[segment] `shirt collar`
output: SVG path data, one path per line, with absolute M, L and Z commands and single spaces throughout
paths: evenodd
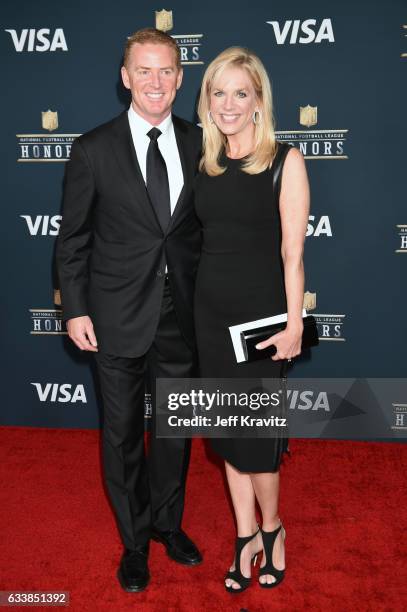
M 131 103 L 128 112 L 129 120 L 131 124 L 135 128 L 137 136 L 142 134 L 146 135 L 151 130 L 153 126 L 136 112 Z M 167 135 L 171 129 L 172 123 L 172 117 L 171 112 L 159 125 L 155 126 L 161 131 L 163 135 Z

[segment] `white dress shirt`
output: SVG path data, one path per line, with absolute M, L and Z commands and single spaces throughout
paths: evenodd
M 158 146 L 166 164 L 169 183 L 171 215 L 172 215 L 184 184 L 184 180 L 181 162 L 175 135 L 171 113 L 160 124 L 156 126 L 162 133 L 158 139 Z M 146 134 L 152 129 L 152 125 L 134 111 L 131 104 L 128 111 L 129 123 L 133 141 L 139 165 L 145 182 L 146 182 L 146 160 L 148 147 L 150 143 L 150 139 Z

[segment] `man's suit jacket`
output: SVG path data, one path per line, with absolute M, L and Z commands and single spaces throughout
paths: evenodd
M 99 349 L 104 352 L 125 357 L 136 357 L 145 354 L 152 343 L 158 325 L 167 265 L 171 291 L 178 322 L 186 341 L 193 347 L 193 299 L 194 283 L 201 245 L 200 227 L 194 211 L 192 196 L 192 189 L 201 150 L 202 134 L 199 128 L 173 115 L 173 121 L 184 177 L 184 185 L 167 230 L 163 232 L 149 198 L 133 144 L 127 112 L 74 140 L 64 179 L 63 215 L 57 247 L 57 258 L 64 320 L 88 314 L 93 321 Z

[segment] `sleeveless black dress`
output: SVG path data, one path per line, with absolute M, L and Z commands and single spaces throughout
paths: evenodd
M 255 175 L 250 175 L 240 170 L 244 159 L 228 159 L 224 153 L 219 162 L 228 168 L 223 175 L 212 177 L 202 172 L 197 178 L 195 188 L 195 206 L 203 231 L 203 248 L 196 281 L 195 304 L 195 323 L 201 376 L 205 378 L 280 378 L 285 361 L 267 359 L 251 363 L 237 364 L 228 326 L 283 313 L 287 310 L 281 250 L 281 227 L 279 209 L 279 197 L 282 167 L 290 146 L 279 142 L 272 168 Z M 278 472 L 283 453 L 287 450 L 287 438 L 211 438 L 211 445 L 214 451 L 239 470 L 245 472 Z

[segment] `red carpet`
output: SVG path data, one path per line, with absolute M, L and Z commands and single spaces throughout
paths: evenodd
M 115 577 L 121 546 L 102 486 L 99 455 L 99 434 L 95 431 L 4 428 L 0 429 L 1 519 L 1 557 L 0 590 L 70 591 L 71 603 L 68 609 L 76 611 L 121 610 L 155 611 L 254 612 L 273 610 L 295 612 L 307 608 L 313 611 L 395 611 L 407 609 L 406 586 L 406 480 L 406 446 L 399 444 L 327 441 L 291 441 L 291 454 L 282 469 L 281 515 L 287 532 L 287 572 L 285 581 L 276 590 L 264 591 L 255 584 L 242 595 L 230 595 L 222 588 L 222 577 L 232 560 L 234 528 L 224 490 L 222 471 L 208 458 L 202 441 L 194 441 L 188 484 L 184 527 L 200 547 L 205 557 L 204 564 L 195 568 L 184 568 L 167 559 L 162 546 L 152 542 L 150 559 L 151 583 L 145 592 L 132 595 L 122 591 Z

